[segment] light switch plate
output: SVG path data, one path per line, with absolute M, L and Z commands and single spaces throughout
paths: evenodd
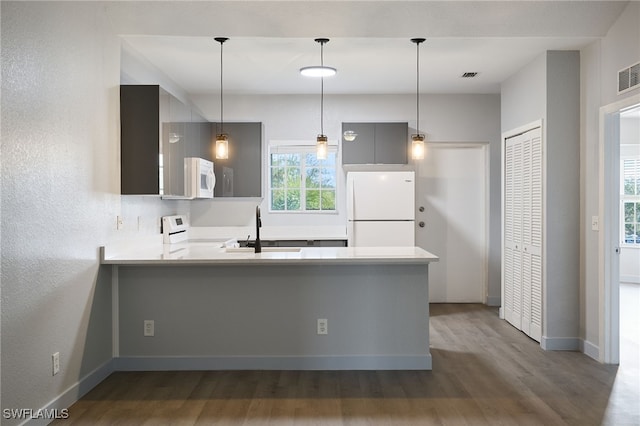
M 599 216 L 592 216 L 592 220 L 591 225 L 592 231 L 599 231 Z

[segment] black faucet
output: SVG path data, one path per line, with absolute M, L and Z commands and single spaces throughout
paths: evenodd
M 260 208 L 258 205 L 256 208 L 256 236 L 254 248 L 255 249 L 255 253 L 261 253 L 260 229 L 262 225 L 261 220 Z

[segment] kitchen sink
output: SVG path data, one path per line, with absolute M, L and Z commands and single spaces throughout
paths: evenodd
M 262 247 L 262 252 L 284 252 L 295 253 L 300 252 L 301 248 L 299 247 Z M 231 253 L 251 253 L 256 250 L 252 247 L 226 247 L 224 252 Z

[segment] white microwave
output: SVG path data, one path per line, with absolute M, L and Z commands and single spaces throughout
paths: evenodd
M 213 162 L 207 160 L 202 158 L 192 157 L 188 157 L 184 159 L 185 181 L 185 193 L 188 198 L 213 198 L 214 194 L 214 189 L 216 181 Z

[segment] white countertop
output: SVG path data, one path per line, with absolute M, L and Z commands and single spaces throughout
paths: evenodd
M 250 250 L 240 251 L 222 248 L 220 240 L 210 242 L 185 242 L 174 244 L 146 244 L 101 248 L 101 263 L 116 265 L 267 265 L 352 264 L 378 264 L 382 263 L 397 264 L 423 264 L 438 261 L 438 257 L 418 247 L 317 247 L 287 248 L 265 247 L 262 253 L 255 253 Z
M 346 226 L 262 226 L 260 232 L 262 240 L 347 240 Z M 190 226 L 189 231 L 190 239 L 222 239 L 237 238 L 239 241 L 248 239 L 255 239 L 255 226 L 221 227 L 198 227 Z

